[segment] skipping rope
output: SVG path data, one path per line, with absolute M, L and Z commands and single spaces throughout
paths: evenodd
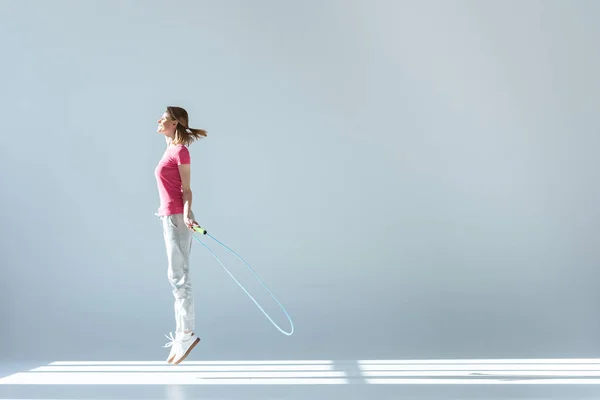
M 281 304 L 254 270 L 243 258 L 234 251 L 211 235 L 203 228 L 197 225 L 194 225 L 193 230 L 211 238 L 212 239 L 239 258 L 250 270 L 262 285 L 281 308 L 289 321 L 291 326 L 291 331 L 287 332 L 280 328 L 263 309 L 255 299 L 233 275 L 225 266 L 214 252 L 204 243 L 196 237 L 196 235 L 192 234 L 194 238 L 206 248 L 215 258 L 230 276 L 250 298 L 266 317 L 280 332 L 288 336 L 292 335 L 294 331 L 294 325 L 292 320 L 283 305 Z

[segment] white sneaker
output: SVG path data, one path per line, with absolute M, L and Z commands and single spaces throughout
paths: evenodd
M 167 359 L 167 363 L 171 363 L 176 355 L 178 349 L 177 348 L 178 346 L 176 345 L 177 341 L 173 336 L 172 332 L 171 331 L 169 336 L 165 335 L 166 338 L 171 340 L 170 341 L 162 347 L 166 348 L 171 347 L 171 350 L 169 355 Z
M 180 363 L 188 356 L 191 351 L 197 344 L 201 340 L 193 333 L 185 334 L 181 332 L 177 332 L 175 339 L 172 335 L 166 337 L 172 340 L 163 347 L 172 347 L 171 351 L 167 360 L 167 362 L 176 365 Z

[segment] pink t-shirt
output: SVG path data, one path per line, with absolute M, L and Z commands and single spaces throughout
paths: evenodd
M 183 213 L 184 208 L 182 184 L 178 166 L 182 164 L 190 164 L 190 154 L 188 148 L 183 145 L 176 145 L 174 146 L 169 146 L 165 151 L 155 170 L 155 175 L 157 183 L 160 201 L 160 205 L 158 211 L 158 215 L 169 215 Z

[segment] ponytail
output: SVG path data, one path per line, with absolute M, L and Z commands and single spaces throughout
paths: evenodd
M 174 144 L 180 144 L 189 145 L 195 140 L 206 137 L 208 136 L 206 130 L 194 128 L 190 128 L 188 125 L 188 112 L 184 109 L 179 107 L 167 106 L 167 111 L 171 116 L 173 120 L 177 121 L 177 124 L 172 142 Z

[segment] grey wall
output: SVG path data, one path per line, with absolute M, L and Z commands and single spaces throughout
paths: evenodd
M 195 214 L 214 236 L 244 256 L 292 315 L 297 331 L 291 338 L 277 332 L 207 251 L 195 241 L 192 258 L 199 334 L 204 340 L 194 358 L 281 358 L 528 357 L 597 356 L 599 349 L 598 299 L 600 172 L 597 106 L 600 100 L 599 3 L 592 1 L 226 1 L 69 1 L 0 1 L 2 144 L 0 148 L 1 315 L 0 344 L 3 357 L 23 359 L 164 359 L 164 334 L 175 328 L 160 223 L 152 214 L 158 205 L 153 169 L 166 146 L 155 125 L 166 104 L 187 107 L 191 126 L 208 129 L 208 138 L 191 146 Z M 239 260 L 206 241 L 284 329 L 290 329 L 285 317 Z

